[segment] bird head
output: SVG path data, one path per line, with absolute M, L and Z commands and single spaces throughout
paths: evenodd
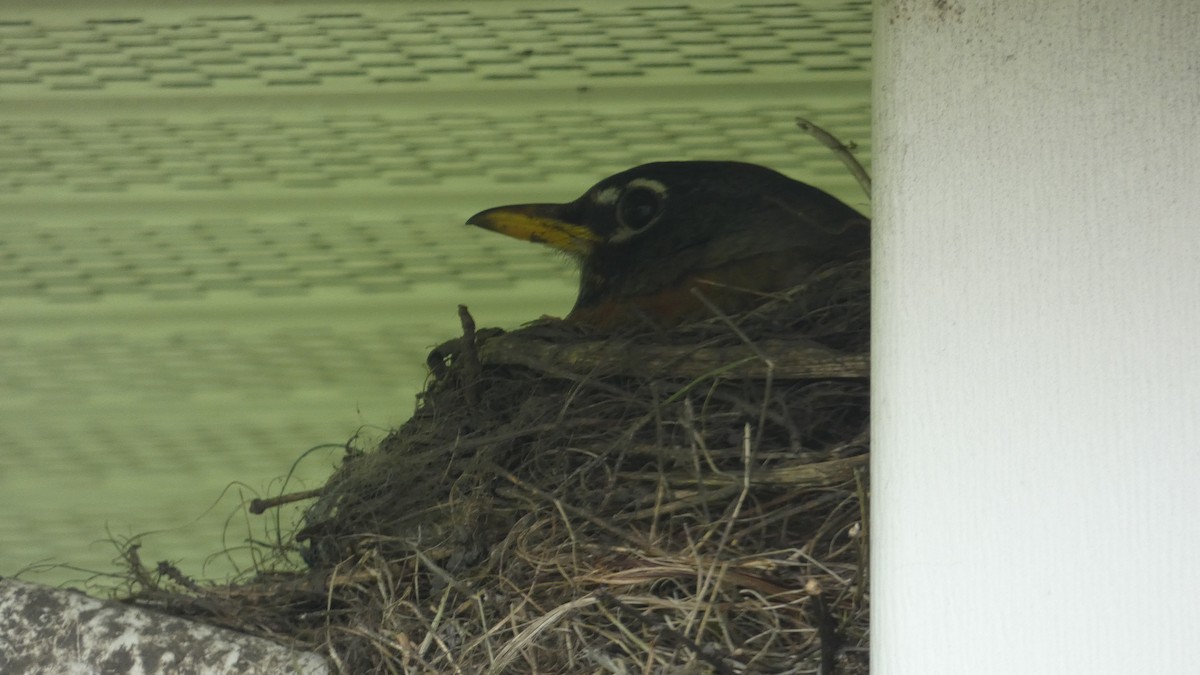
M 467 223 L 523 240 L 545 244 L 577 259 L 581 265 L 580 293 L 569 319 L 588 316 L 596 306 L 617 303 L 655 305 L 654 298 L 679 290 L 696 280 L 737 285 L 742 280 L 755 291 L 773 291 L 792 280 L 796 267 L 811 270 L 813 262 L 827 262 L 868 246 L 868 220 L 830 195 L 764 167 L 739 162 L 683 161 L 645 164 L 605 178 L 572 202 L 560 204 L 521 204 L 488 209 L 471 217 Z

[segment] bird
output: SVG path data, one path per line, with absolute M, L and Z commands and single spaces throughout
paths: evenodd
M 730 161 L 666 161 L 643 164 L 604 178 L 571 203 L 517 204 L 486 209 L 467 219 L 467 224 L 530 242 L 545 244 L 577 260 L 581 269 L 577 300 L 564 321 L 589 330 L 613 331 L 651 325 L 663 330 L 719 312 L 730 314 L 745 311 L 804 281 L 819 268 L 870 251 L 869 219 L 830 194 L 760 165 Z

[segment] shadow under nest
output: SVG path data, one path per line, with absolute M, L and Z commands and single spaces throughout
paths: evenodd
M 809 282 L 741 316 L 717 316 L 664 332 L 651 330 L 596 339 L 556 321 L 542 321 L 512 332 L 477 330 L 463 308 L 464 336 L 435 349 L 428 360 L 433 374 L 412 418 L 368 452 L 350 450 L 289 539 L 309 563 L 306 570 L 267 572 L 235 585 L 199 585 L 164 574 L 139 573 L 132 600 L 320 651 L 340 672 L 583 673 L 859 673 L 867 671 L 868 261 L 855 260 L 822 271 Z

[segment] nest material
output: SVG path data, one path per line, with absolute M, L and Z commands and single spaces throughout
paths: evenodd
M 151 575 L 134 561 L 137 600 L 322 651 L 344 672 L 451 673 L 744 673 L 865 672 L 867 632 L 867 262 L 842 264 L 745 315 L 721 316 L 666 332 L 651 330 L 596 340 L 554 320 L 515 331 L 477 330 L 463 309 L 464 335 L 431 353 L 432 378 L 412 418 L 369 452 L 349 450 L 289 541 L 303 553 L 308 570 L 263 572 L 235 585 L 198 585 L 161 568 Z

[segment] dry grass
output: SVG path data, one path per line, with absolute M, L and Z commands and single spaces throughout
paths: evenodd
M 298 531 L 280 533 L 277 560 L 299 551 L 308 567 L 265 571 L 236 584 L 196 584 L 163 565 L 151 571 L 129 555 L 132 600 L 319 650 L 345 673 L 866 673 L 867 615 L 867 262 L 845 264 L 743 316 L 713 318 L 666 333 L 651 330 L 598 340 L 551 321 L 509 333 L 475 329 L 464 310 L 464 335 L 430 354 L 433 376 L 412 418 L 369 451 L 348 449 L 341 466 L 314 498 Z

